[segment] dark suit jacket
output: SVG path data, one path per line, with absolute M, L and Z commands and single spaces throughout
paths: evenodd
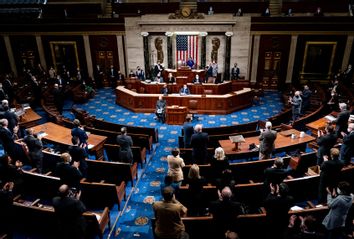
M 3 117 L 4 118 L 8 120 L 8 128 L 13 134 L 13 129 L 17 124 L 18 126 L 18 119 L 17 115 L 13 112 L 12 112 L 9 110 L 8 110 L 4 112 Z
M 264 204 L 266 211 L 266 216 L 267 222 L 270 227 L 269 229 L 280 230 L 282 230 L 281 231 L 286 229 L 289 222 L 289 216 L 288 212 L 289 210 L 293 205 L 293 198 L 289 196 L 284 196 L 278 197 L 277 195 L 269 194 L 266 199 Z
M 132 163 L 133 159 L 133 154 L 131 148 L 133 146 L 133 142 L 131 136 L 125 135 L 118 135 L 117 138 L 117 142 L 120 146 L 119 153 L 119 159 L 123 161 L 123 162 Z
M 191 138 L 194 132 L 194 129 L 192 123 L 188 122 L 185 122 L 183 126 L 183 131 L 184 135 L 183 133 L 184 143 L 184 148 L 190 148 L 191 146 Z
M 326 187 L 330 187 L 331 188 L 337 187 L 337 185 L 340 179 L 341 171 L 344 165 L 341 161 L 337 160 L 330 160 L 323 162 L 320 168 L 321 170 L 320 174 L 319 193 L 319 198 L 321 203 L 326 201 L 327 194 Z
M 336 129 L 337 135 L 338 137 L 340 134 L 340 132 L 345 132 L 347 131 L 349 116 L 350 118 L 350 112 L 347 110 L 339 113 L 337 119 L 335 121 L 336 125 Z
M 42 148 L 43 148 L 42 142 L 37 138 L 36 138 L 32 135 L 28 135 L 24 137 L 24 141 L 26 144 L 28 148 L 30 156 L 32 160 L 39 160 L 43 158 Z
M 190 93 L 190 92 L 189 88 L 183 88 L 183 86 L 180 90 L 180 94 L 184 94 L 189 95 Z
M 75 136 L 79 138 L 79 144 L 80 146 L 87 145 L 87 141 L 88 137 L 85 131 L 78 127 L 76 127 L 71 130 L 71 135 L 74 136 Z
M 197 132 L 192 135 L 191 139 L 192 155 L 194 163 L 201 164 L 203 164 L 207 162 L 208 152 L 207 153 L 208 139 L 208 134 L 204 132 Z
M 270 183 L 275 184 L 280 184 L 287 176 L 289 172 L 288 171 L 288 170 L 281 168 L 266 168 L 264 172 L 264 176 L 265 178 L 264 183 L 267 189 L 268 188 L 269 188 Z
M 169 78 L 167 78 L 166 82 L 170 84 L 171 83 L 175 83 L 176 81 L 177 80 L 173 77 Z
M 71 156 L 73 161 L 79 162 L 80 163 L 79 168 L 81 173 L 83 177 L 86 177 L 87 175 L 87 170 L 88 166 L 86 160 L 86 153 L 85 149 L 78 146 L 70 146 L 69 149 L 69 153 Z
M 317 143 L 319 146 L 318 150 L 317 155 L 319 161 L 318 164 L 320 165 L 322 163 L 324 154 L 325 155 L 330 155 L 330 149 L 335 145 L 337 141 L 337 137 L 333 134 L 327 134 L 322 136 L 317 139 Z
M 55 171 L 55 175 L 59 177 L 61 181 L 62 184 L 67 184 L 69 187 L 80 188 L 80 181 L 82 177 L 82 175 L 80 171 L 74 167 L 70 165 L 63 162 L 61 162 L 57 164 Z
M 350 162 L 350 158 L 354 156 L 354 131 L 350 132 L 350 133 L 343 137 L 343 143 L 340 150 L 341 155 L 341 159 L 344 160 L 345 160 L 346 163 L 349 163 Z
M 58 233 L 60 233 L 61 238 L 83 238 L 85 233 L 86 227 L 86 223 L 83 214 L 86 210 L 85 205 L 81 201 L 74 198 L 68 197 L 54 197 L 52 202 L 58 222 L 59 229 Z
M 10 99 L 12 99 L 14 94 L 12 82 L 11 84 L 10 80 L 6 79 L 3 82 L 3 89 Z
M 259 137 L 260 143 L 260 152 L 265 153 L 271 153 L 274 149 L 274 142 L 277 136 L 277 132 L 273 130 L 270 130 L 266 129 L 265 131 L 261 133 Z
M 7 99 L 7 95 L 3 89 L 0 89 L 0 101 L 1 101 L 5 99 Z
M 160 93 L 164 95 L 168 95 L 168 88 L 163 88 L 165 87 L 161 88 Z
M 9 153 L 10 156 L 12 156 L 11 154 L 15 152 L 16 149 L 12 133 L 7 129 L 3 127 L 0 127 L 0 138 L 2 142 L 4 148 L 7 153 Z

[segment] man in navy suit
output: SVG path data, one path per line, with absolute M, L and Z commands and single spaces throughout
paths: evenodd
M 184 148 L 190 148 L 191 146 L 191 138 L 194 132 L 194 130 L 193 126 L 191 122 L 191 116 L 187 116 L 186 119 L 186 121 L 183 126 L 183 136 Z
M 199 164 L 203 164 L 207 163 L 208 154 L 207 150 L 208 142 L 208 134 L 203 132 L 202 131 L 202 126 L 201 124 L 197 124 L 194 129 L 195 133 L 192 135 L 191 140 L 192 153 L 193 163 Z
M 183 96 L 191 94 L 190 93 L 189 89 L 186 84 L 184 85 L 183 86 L 180 90 L 180 95 Z
M 339 107 L 341 111 L 338 115 L 337 119 L 333 122 L 336 123 L 336 131 L 337 137 L 343 138 L 342 137 L 342 132 L 346 133 L 348 125 L 348 121 L 350 116 L 350 111 L 347 110 L 347 106 L 345 103 L 341 103 L 340 102 Z
M 348 126 L 348 132 L 347 134 L 343 133 L 343 143 L 340 150 L 340 160 L 344 162 L 345 166 L 346 165 L 350 164 L 351 160 L 351 159 L 354 155 L 354 123 L 350 123 Z
M 79 140 L 79 146 L 85 148 L 87 147 L 88 143 L 87 144 L 88 137 L 83 127 L 78 119 L 76 119 L 73 121 L 74 127 L 71 131 L 71 134 L 73 137 L 77 137 Z

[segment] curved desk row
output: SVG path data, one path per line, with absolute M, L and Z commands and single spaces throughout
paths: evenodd
M 207 92 L 207 94 L 217 95 L 221 95 L 229 93 L 232 91 L 232 81 L 224 82 L 219 84 L 209 83 L 198 84 L 179 82 L 177 79 L 177 82 L 173 84 L 167 84 L 167 87 L 170 93 L 178 93 L 185 83 L 190 90 L 191 94 L 203 94 Z M 126 85 L 128 89 L 134 89 L 140 93 L 155 94 L 159 94 L 165 83 L 147 83 L 146 81 L 134 80 L 131 79 L 126 81 Z
M 181 96 L 178 94 L 171 94 L 167 96 L 163 96 L 169 106 L 173 105 L 184 106 L 190 109 L 192 104 L 196 106 L 195 109 L 199 114 L 227 114 L 246 107 L 251 106 L 254 93 L 250 88 L 244 88 L 243 90 L 235 91 L 228 94 L 220 95 L 207 95 L 193 94 L 186 96 Z M 155 112 L 156 102 L 161 94 L 140 94 L 125 88 L 123 85 L 116 88 L 116 103 L 135 112 Z

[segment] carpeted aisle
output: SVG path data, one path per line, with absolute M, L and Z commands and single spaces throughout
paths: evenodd
M 172 147 L 178 147 L 178 137 L 181 133 L 181 126 L 177 126 L 162 124 L 154 120 L 154 114 L 151 113 L 137 114 L 115 104 L 115 95 L 112 89 L 103 89 L 98 91 L 94 99 L 91 99 L 88 103 L 80 105 L 74 105 L 74 107 L 86 110 L 97 118 L 121 124 L 148 127 L 156 127 L 159 131 L 159 143 L 154 146 L 154 152 L 150 160 L 145 168 L 139 170 L 139 177 L 138 181 L 133 188 L 129 185 L 127 189 L 127 201 L 123 208 L 122 212 L 118 212 L 116 208 L 111 212 L 111 218 L 112 226 L 117 221 L 111 233 L 107 231 L 104 237 L 126 239 L 136 237 L 149 239 L 153 238 L 150 221 L 153 214 L 151 203 L 161 199 L 160 192 L 160 184 L 166 174 L 167 166 L 165 159 Z M 195 124 L 200 123 L 205 127 L 217 127 L 245 123 L 257 120 L 263 120 L 280 112 L 283 106 L 281 102 L 281 96 L 276 92 L 271 91 L 266 93 L 262 98 L 259 106 L 255 106 L 227 115 L 198 115 L 199 121 L 194 121 Z

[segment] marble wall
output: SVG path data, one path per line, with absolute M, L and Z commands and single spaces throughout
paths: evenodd
M 156 50 L 154 41 L 157 36 L 163 39 L 164 64 L 166 67 L 168 62 L 167 43 L 167 38 L 164 32 L 195 32 L 193 33 L 207 32 L 206 43 L 206 64 L 209 64 L 211 60 L 212 39 L 216 37 L 220 39 L 220 46 L 218 50 L 218 58 L 219 72 L 224 74 L 225 64 L 225 55 L 226 39 L 225 32 L 232 32 L 230 66 L 237 62 L 243 75 L 248 79 L 247 75 L 249 66 L 250 44 L 250 36 L 251 18 L 246 16 L 244 17 L 235 17 L 230 14 L 215 14 L 211 16 L 204 15 L 204 19 L 168 19 L 168 15 L 164 14 L 153 14 L 149 15 L 144 15 L 140 17 L 125 18 L 126 40 L 127 69 L 134 69 L 137 65 L 144 66 L 143 39 L 140 32 L 148 32 L 150 61 L 151 64 L 156 63 Z M 172 45 L 172 59 L 173 65 L 175 65 L 175 36 L 173 36 Z M 201 53 L 200 49 L 202 37 L 199 37 L 199 60 L 198 64 L 200 65 Z

